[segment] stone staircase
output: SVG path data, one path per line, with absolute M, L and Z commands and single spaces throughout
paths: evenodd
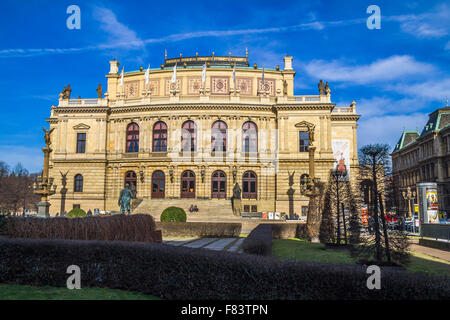
M 184 209 L 187 215 L 187 221 L 203 221 L 218 222 L 220 221 L 225 222 L 240 221 L 240 218 L 233 215 L 232 209 L 231 200 L 219 199 L 158 199 L 144 198 L 140 204 L 131 212 L 134 213 L 141 213 L 150 214 L 158 221 L 163 210 L 168 207 L 173 206 L 179 207 Z M 199 212 L 190 213 L 188 209 L 192 205 L 197 205 Z

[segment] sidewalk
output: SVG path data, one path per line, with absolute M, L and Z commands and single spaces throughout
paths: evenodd
M 419 252 L 433 257 L 438 258 L 449 261 L 450 263 L 450 253 L 449 251 L 441 250 L 424 246 L 418 244 L 418 239 L 411 239 L 410 242 L 411 243 L 410 250 L 413 251 Z

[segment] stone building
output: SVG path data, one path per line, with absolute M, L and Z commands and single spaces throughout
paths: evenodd
M 116 60 L 110 61 L 110 70 L 107 76 L 107 89 L 104 95 L 99 85 L 97 99 L 71 99 L 69 86 L 61 93 L 58 105 L 51 108 L 51 115 L 48 121 L 53 130 L 50 176 L 54 177 L 59 191 L 51 197 L 51 214 L 70 210 L 74 207 L 115 211 L 119 209 L 117 202 L 118 196 L 125 183 L 129 183 L 135 191 L 134 212 L 160 213 L 167 205 L 178 205 L 186 208 L 195 203 L 201 210 L 206 208 L 213 214 L 230 214 L 233 185 L 238 183 L 242 191 L 242 210 L 247 211 L 273 211 L 306 216 L 308 199 L 300 193 L 301 176 L 308 174 L 308 146 L 311 141 L 315 148 L 316 177 L 326 180 L 330 169 L 340 160 L 350 171 L 358 166 L 356 129 L 358 118 L 354 102 L 348 107 L 336 107 L 332 100 L 328 83 L 319 82 L 319 94 L 294 96 L 294 72 L 291 56 L 284 57 L 284 67 L 266 68 L 249 64 L 248 56 L 211 56 L 198 56 L 167 59 L 157 68 L 123 72 Z
M 449 150 L 450 138 L 450 106 L 438 109 L 431 113 L 427 122 L 421 133 L 417 131 L 403 131 L 399 140 L 392 153 L 393 180 L 399 212 L 403 215 L 407 215 L 409 210 L 408 200 L 403 199 L 402 195 L 402 191 L 406 191 L 409 186 L 412 190 L 416 190 L 416 198 L 411 202 L 418 203 L 416 186 L 417 188 L 417 183 L 426 182 L 437 182 L 438 186 L 438 192 L 439 210 L 446 211 L 450 210 L 450 199 L 449 195 L 450 187 L 450 175 L 449 168 L 450 154 Z

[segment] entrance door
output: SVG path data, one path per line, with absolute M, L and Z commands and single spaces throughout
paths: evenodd
M 182 173 L 181 180 L 181 198 L 195 198 L 195 173 L 189 170 L 187 170 Z
M 165 176 L 163 172 L 161 171 L 155 171 L 152 176 L 152 198 L 164 198 L 165 196 Z
M 211 198 L 225 199 L 226 197 L 226 174 L 222 171 L 218 170 L 213 173 L 212 176 L 211 187 L 212 185 Z

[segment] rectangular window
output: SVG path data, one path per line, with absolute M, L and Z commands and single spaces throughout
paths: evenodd
M 80 208 L 80 204 L 73 204 L 73 209 L 79 208 L 78 209 Z
M 308 206 L 302 206 L 301 209 L 301 213 L 303 217 L 306 217 L 308 213 Z
M 257 205 L 252 205 L 251 208 L 251 212 L 257 212 Z
M 85 153 L 86 137 L 86 133 L 77 133 L 77 153 Z
M 307 147 L 309 146 L 309 134 L 308 132 L 300 131 L 299 134 L 299 140 L 300 152 L 306 152 L 308 151 Z
M 250 212 L 250 206 L 248 205 L 244 205 L 244 212 Z

